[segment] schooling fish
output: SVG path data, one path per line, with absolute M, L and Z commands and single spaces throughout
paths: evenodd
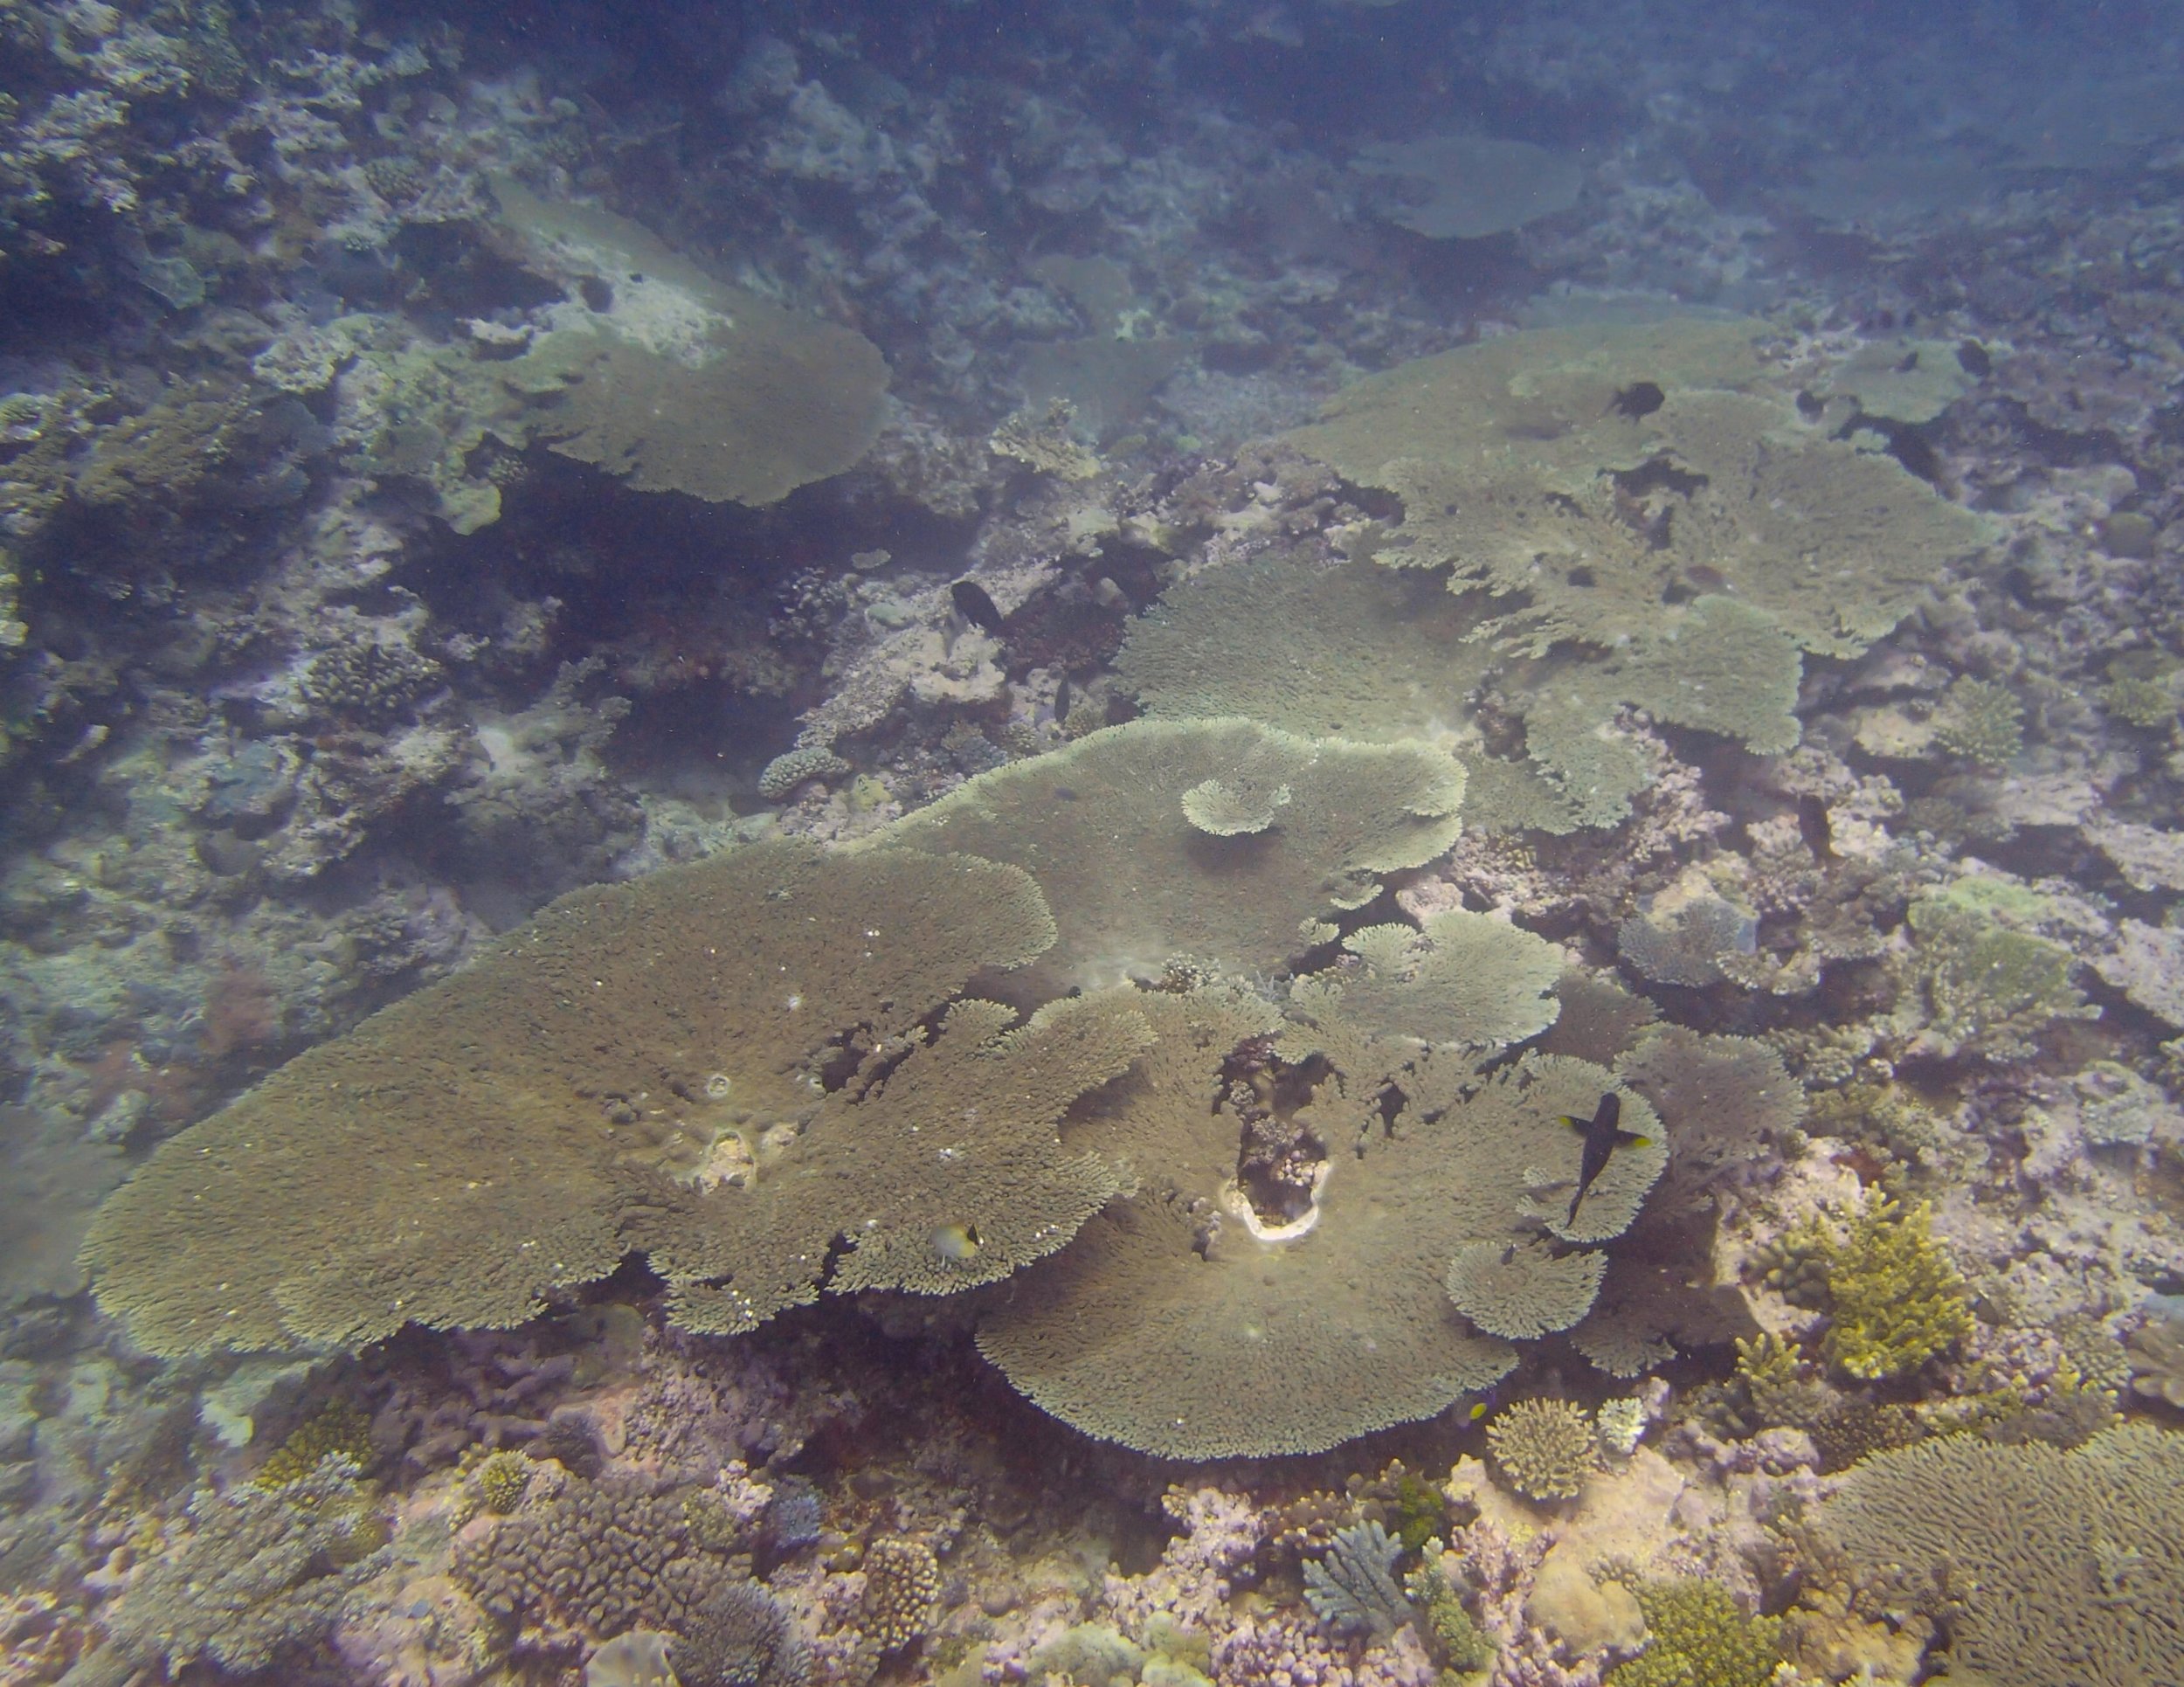
M 1650 1145 L 1650 1137 L 1620 1129 L 1620 1098 L 1614 1092 L 1604 1093 L 1593 1117 L 1589 1120 L 1566 1115 L 1559 1117 L 1559 1122 L 1585 1134 L 1579 1178 L 1565 1224 L 1573 1223 L 1583 1198 L 1607 1165 L 1614 1149 L 1623 1146 L 1640 1147 Z

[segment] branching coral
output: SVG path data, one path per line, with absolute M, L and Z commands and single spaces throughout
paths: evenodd
M 1928 1611 L 1949 1616 L 1951 1667 L 2003 1687 L 2051 1687 L 2062 1681 L 2097 1687 L 2136 1687 L 2184 1679 L 2184 1435 L 2141 1423 L 2106 1430 L 2072 1451 L 2040 1444 L 2002 1446 L 1956 1435 L 1863 1461 L 1820 1512 L 1821 1526 L 1867 1576 L 1908 1583 Z
M 143 1566 L 104 1619 L 109 1635 L 123 1657 L 178 1670 L 205 1659 L 238 1672 L 265 1669 L 286 1649 L 313 1645 L 335 1621 L 348 1595 L 385 1561 L 384 1530 L 358 1488 L 354 1461 L 330 1454 L 304 1476 L 277 1486 L 246 1485 L 223 1496 L 203 1490 L 191 1504 L 187 1533 Z
M 1640 1583 L 1635 1589 L 1651 1637 L 1642 1656 L 1616 1667 L 1607 1678 L 1610 1687 L 1768 1687 L 1782 1661 L 1780 1618 L 1746 1616 L 1726 1589 L 1713 1582 L 1696 1580 Z
M 1517 1401 L 1495 1416 L 1488 1427 L 1488 1441 L 1496 1469 L 1511 1487 L 1527 1497 L 1540 1501 L 1574 1497 L 1598 1462 L 1598 1440 L 1593 1426 L 1581 1408 L 1564 1400 L 1528 1399 Z
M 1368 1521 L 1337 1531 L 1325 1552 L 1304 1566 L 1305 1598 L 1317 1617 L 1336 1633 L 1358 1633 L 1383 1640 L 1416 1616 L 1393 1571 L 1403 1548 L 1377 1521 Z
M 1931 1231 L 1931 1210 L 1923 1204 L 1906 1210 L 1883 1198 L 1875 1198 L 1849 1221 L 1847 1234 L 1828 1248 L 1825 1278 L 1833 1315 L 1822 1347 L 1829 1361 L 1850 1375 L 1869 1379 L 1897 1376 L 1914 1369 L 1967 1338 L 1973 1328 L 1967 1285 Z

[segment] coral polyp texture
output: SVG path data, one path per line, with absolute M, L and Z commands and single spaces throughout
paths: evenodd
M 1821 1526 L 1863 1575 L 1908 1591 L 1925 1610 L 1948 1614 L 1950 1669 L 2007 1687 L 2049 1687 L 2064 1680 L 2097 1687 L 2137 1687 L 2184 1678 L 2184 1435 L 2142 1422 L 2102 1431 L 2079 1448 L 2002 1445 L 1960 1435 L 1877 1455 L 1857 1464 L 1820 1513 Z
M 846 859 L 776 843 L 560 901 L 475 965 L 301 1057 L 225 1111 L 167 1144 L 100 1213 L 85 1246 L 103 1298 L 148 1349 L 167 1352 L 371 1341 L 410 1322 L 445 1327 L 506 1327 L 530 1316 L 548 1291 L 603 1277 L 640 1246 L 676 1281 L 695 1324 L 743 1328 L 818 1293 L 836 1239 L 854 1240 L 843 1264 L 858 1283 L 946 1292 L 996 1276 L 1059 1245 L 1119 1187 L 1120 1170 L 1090 1152 L 1061 1151 L 1054 1124 L 1075 1096 L 1124 1070 L 1151 1034 L 1123 1005 L 1061 1002 L 1012 1030 L 1006 1008 L 958 1001 L 932 1033 L 921 1027 L 978 968 L 1021 966 L 1051 942 L 1054 928 L 1036 888 L 1018 868 L 893 850 Z M 944 1225 L 972 1226 L 981 1246 L 968 1262 L 939 1258 L 931 1238 Z M 852 1068 L 829 1081 L 825 1068 L 846 1046 Z
M 1496 1468 L 1508 1485 L 1527 1498 L 1540 1501 L 1559 1501 L 1575 1497 L 1600 1460 L 1596 1429 L 1580 1407 L 1558 1399 L 1519 1400 L 1494 1416 L 1488 1425 L 1488 1440 Z
M 1092 1435 L 1166 1456 L 1195 1458 L 1317 1451 L 1375 1428 L 1433 1415 L 1508 1372 L 1518 1354 L 1506 1340 L 1463 1331 L 1448 1300 L 1449 1269 L 1474 1242 L 1506 1248 L 1545 1226 L 1560 1232 L 1581 1144 L 1559 1116 L 1591 1113 L 1606 1085 L 1602 1069 L 1572 1060 L 1534 1057 L 1497 1075 L 1462 1081 L 1410 1075 L 1407 1103 L 1385 1121 L 1368 1086 L 1358 1100 L 1317 1096 L 1298 1116 L 1325 1156 L 1305 1211 L 1272 1222 L 1234 1183 L 1238 1142 L 1248 1128 L 1228 1103 L 1204 1104 L 1227 1049 L 1214 1040 L 1200 1052 L 1201 1089 L 1146 1101 L 1162 1117 L 1098 1121 L 1071 1142 L 1132 1141 L 1139 1193 L 1096 1216 L 1054 1260 L 1024 1278 L 980 1320 L 979 1347 L 1034 1401 Z M 1598 1241 L 1629 1227 L 1665 1157 L 1657 1146 L 1619 1153 L 1588 1194 L 1573 1240 Z M 1569 1285 L 1555 1311 L 1577 1316 L 1583 1283 Z M 1650 1108 L 1633 1097 L 1623 1117 L 1650 1126 Z
M 1158 975 L 1167 960 L 1184 956 L 1239 977 L 1274 969 L 1334 934 L 1319 923 L 1372 899 L 1385 874 L 1432 861 L 1460 835 L 1464 771 L 1451 757 L 1420 743 L 1368 743 L 1302 737 L 1240 718 L 1183 721 L 1145 720 L 1105 729 L 1051 753 L 983 774 L 887 829 L 881 845 L 962 851 L 1019 865 L 1036 879 L 1054 910 L 1060 934 L 1037 970 L 1069 984 L 1090 985 Z M 1209 831 L 1203 823 L 1213 799 L 1207 782 L 1219 786 L 1229 808 L 1249 798 L 1250 830 Z

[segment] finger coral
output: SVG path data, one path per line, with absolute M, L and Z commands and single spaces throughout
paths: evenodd
M 1873 1456 L 1856 1466 L 1819 1513 L 1822 1531 L 1849 1555 L 1862 1574 L 1897 1584 L 1905 1575 L 1923 1607 L 1948 1616 L 1950 1670 L 2005 1687 L 2050 1687 L 2065 1681 L 2088 1687 L 2131 1687 L 2184 1680 L 2184 1435 L 2138 1422 L 2104 1431 L 2075 1450 L 2038 1443 L 2005 1447 L 1970 1436 L 1952 1436 Z
M 512 1513 L 467 1529 L 456 1543 L 453 1569 L 488 1611 L 548 1634 L 577 1634 L 596 1641 L 641 1626 L 681 1634 L 694 1631 L 696 1616 L 716 1600 L 733 1577 L 726 1557 L 701 1545 L 678 1498 L 626 1483 L 575 1481 L 549 1498 L 527 1503 Z

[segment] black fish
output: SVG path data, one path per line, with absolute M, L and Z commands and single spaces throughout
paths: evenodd
M 974 580 L 964 578 L 953 582 L 950 590 L 954 609 L 964 620 L 987 633 L 999 636 L 1004 618 L 988 592 Z
M 1591 1120 L 1566 1115 L 1559 1117 L 1560 1123 L 1585 1133 L 1578 1183 L 1565 1224 L 1573 1224 L 1579 1206 L 1586 1193 L 1607 1165 L 1614 1149 L 1623 1146 L 1641 1147 L 1650 1145 L 1651 1139 L 1642 1135 L 1620 1129 L 1620 1098 L 1614 1092 L 1604 1093 Z

